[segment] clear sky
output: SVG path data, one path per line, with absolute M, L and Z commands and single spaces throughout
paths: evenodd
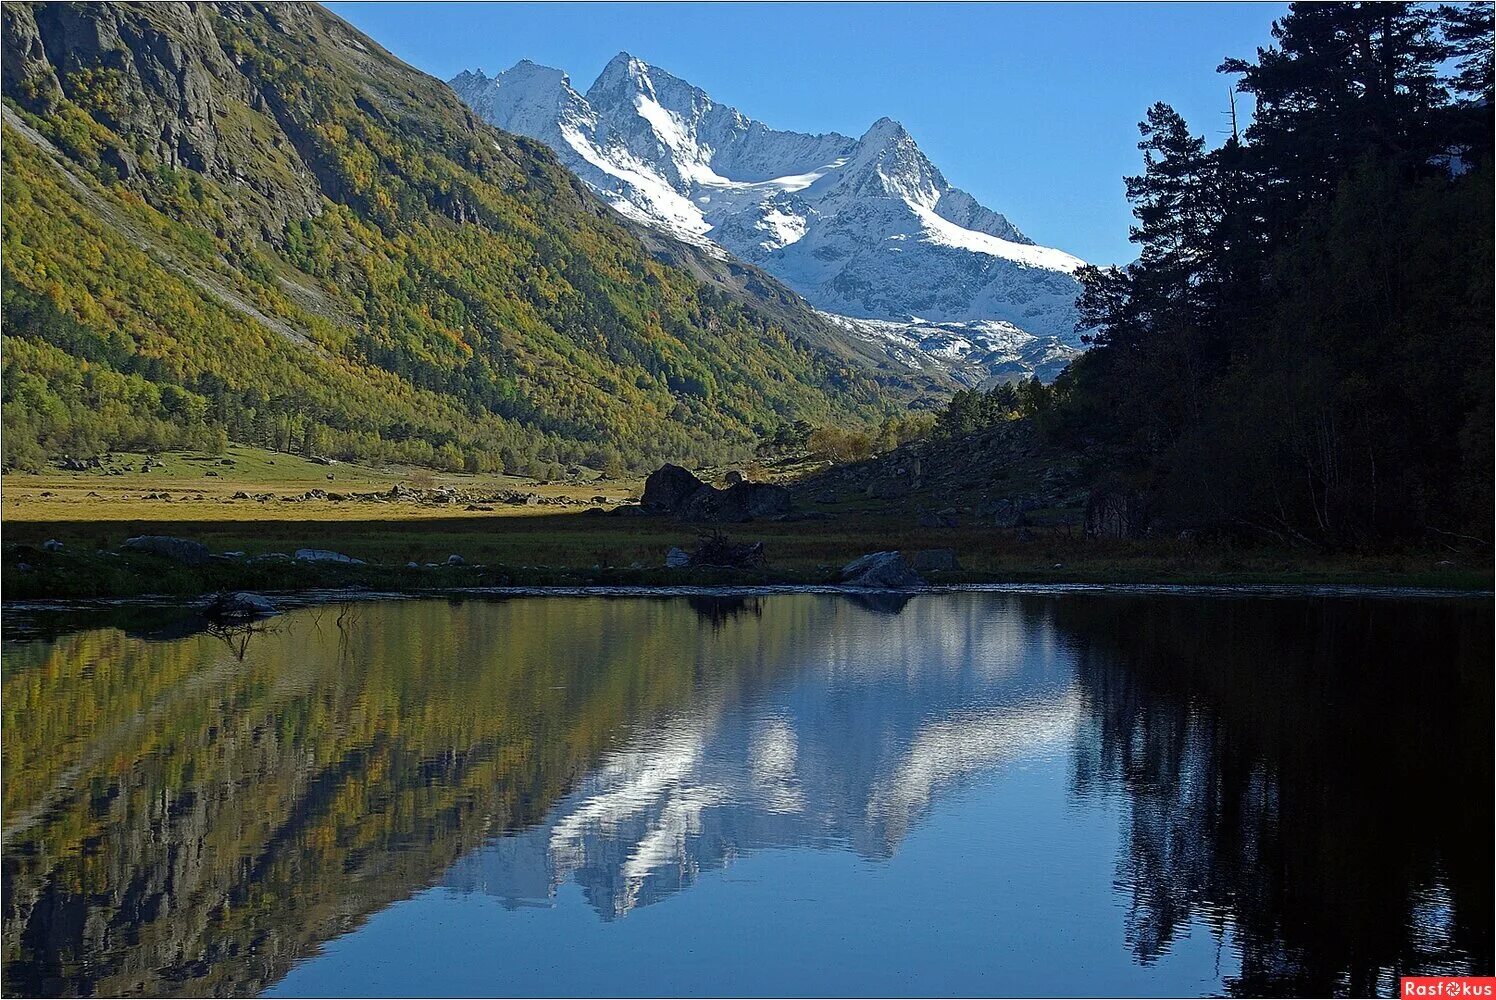
M 1152 101 L 1167 100 L 1216 144 L 1228 129 L 1228 78 L 1214 71 L 1225 55 L 1249 56 L 1268 40 L 1271 21 L 1285 12 L 1286 3 L 1237 4 L 1133 3 L 1119 4 L 592 4 L 344 3 L 329 6 L 404 60 L 444 80 L 469 67 L 495 73 L 524 58 L 566 70 L 582 92 L 611 57 L 623 50 L 697 85 L 718 100 L 776 128 L 858 135 L 884 114 L 901 121 L 949 181 L 1005 215 L 1036 240 L 1101 264 L 1134 259 L 1121 176 L 1139 171 L 1136 124 Z

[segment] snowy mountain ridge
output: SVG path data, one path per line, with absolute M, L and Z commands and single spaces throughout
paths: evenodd
M 623 215 L 719 254 L 726 252 L 761 267 L 863 338 L 881 339 L 888 355 L 919 368 L 939 370 L 966 384 L 1037 373 L 1050 378 L 1079 347 L 1074 302 L 1080 286 L 1072 274 L 1084 262 L 1063 251 L 1038 245 L 1004 217 L 949 183 L 900 123 L 884 117 L 859 137 L 778 131 L 714 100 L 689 83 L 622 52 L 609 63 L 584 95 L 573 88 L 566 73 L 524 60 L 494 77 L 468 70 L 450 83 L 482 118 L 502 128 L 538 139 Z

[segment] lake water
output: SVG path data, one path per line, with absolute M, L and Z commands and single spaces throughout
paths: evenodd
M 298 609 L 243 632 L 208 631 L 169 612 L 11 613 L 3 651 L 4 991 L 15 994 L 526 995 L 1009 995 L 1394 994 L 1399 974 L 1490 972 L 1493 913 L 1492 603 L 1491 599 L 950 593 L 913 596 L 567 597 L 372 602 Z

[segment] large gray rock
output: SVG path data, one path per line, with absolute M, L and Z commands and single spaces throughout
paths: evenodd
M 707 486 L 691 472 L 679 466 L 666 463 L 647 477 L 640 505 L 647 510 L 657 513 L 677 513 L 694 494 Z
M 305 548 L 296 550 L 294 557 L 297 561 L 331 563 L 354 565 L 365 565 L 364 561 L 335 551 Z
M 149 535 L 128 538 L 120 547 L 127 550 L 148 553 L 164 557 L 189 566 L 200 566 L 209 562 L 211 553 L 207 546 L 198 541 L 171 536 Z
M 250 619 L 270 616 L 278 613 L 278 608 L 273 601 L 261 595 L 249 592 L 225 592 L 214 596 L 204 610 L 204 616 L 216 619 Z
M 918 586 L 924 582 L 899 551 L 885 551 L 865 555 L 854 560 L 843 567 L 840 574 L 841 583 L 854 586 L 896 589 Z
M 667 553 L 665 559 L 665 567 L 675 569 L 688 567 L 691 562 L 691 555 L 679 547 L 671 547 Z

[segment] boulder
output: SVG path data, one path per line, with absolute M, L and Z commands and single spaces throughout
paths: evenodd
M 450 554 L 446 561 L 446 565 L 451 566 L 461 566 L 465 564 L 464 558 L 458 554 Z
M 62 542 L 56 539 L 49 539 L 43 543 L 43 549 L 48 552 L 57 552 L 62 550 L 64 546 Z
M 950 548 L 917 550 L 911 554 L 908 561 L 913 569 L 919 572 L 940 571 L 952 571 L 960 569 L 960 565 L 954 550 Z
M 164 557 L 189 566 L 199 566 L 207 564 L 212 556 L 206 545 L 197 541 L 170 536 L 149 535 L 128 538 L 121 547 L 128 550 L 148 553 Z
M 680 510 L 691 497 L 706 485 L 691 472 L 679 466 L 666 463 L 646 478 L 641 504 L 645 509 L 658 513 L 674 513 Z
M 234 619 L 243 620 L 270 616 L 278 613 L 278 609 L 274 602 L 264 596 L 250 592 L 226 592 L 217 594 L 210 600 L 203 613 L 207 617 L 215 619 Z
M 840 572 L 841 583 L 853 586 L 897 589 L 918 586 L 924 582 L 899 551 L 883 551 L 862 556 L 845 565 Z
M 296 561 L 333 563 L 351 565 L 365 565 L 364 561 L 334 551 L 305 548 L 296 550 L 294 557 Z
M 746 481 L 746 477 L 740 470 L 730 470 L 725 473 L 724 480 L 728 486 L 733 486 Z
M 672 569 L 685 568 L 691 564 L 691 555 L 679 547 L 671 547 L 667 553 L 665 559 L 665 566 Z

